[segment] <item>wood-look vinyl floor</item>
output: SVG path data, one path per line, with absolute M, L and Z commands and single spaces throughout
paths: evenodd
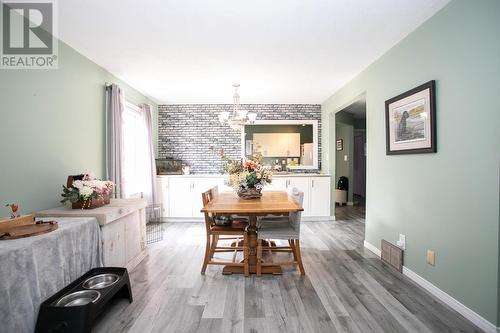
M 370 252 L 363 248 L 364 222 L 350 206 L 355 219 L 349 219 L 349 213 L 345 212 L 343 218 L 333 222 L 319 222 L 303 223 L 301 232 L 303 253 L 306 276 L 301 276 L 291 267 L 287 268 L 282 276 L 245 277 L 240 275 L 222 276 L 220 266 L 209 266 L 206 275 L 199 275 L 204 252 L 204 225 L 195 223 L 175 223 L 165 224 L 164 240 L 151 246 L 149 255 L 131 274 L 134 302 L 130 304 L 123 300 L 117 300 L 97 321 L 93 331 L 109 333 L 116 332 L 215 332 L 358 332 L 482 332 L 478 328 L 408 279 L 384 264 Z

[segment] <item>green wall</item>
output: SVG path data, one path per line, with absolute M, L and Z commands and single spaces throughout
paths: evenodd
M 104 86 L 105 82 L 116 83 L 124 89 L 126 99 L 134 103 L 151 103 L 155 112 L 155 123 L 157 106 L 154 102 L 115 77 L 65 44 L 59 42 L 59 70 L 0 70 L 0 204 L 15 202 L 19 203 L 22 212 L 26 213 L 59 205 L 61 186 L 65 182 L 68 175 L 82 172 L 86 170 L 93 171 L 100 177 L 105 177 L 105 103 Z M 8 216 L 8 210 L 0 208 L 0 216 Z
M 338 181 L 340 176 L 344 176 L 348 178 L 349 185 L 348 190 L 347 201 L 352 204 L 353 200 L 353 160 L 354 120 L 353 115 L 342 111 L 335 114 L 335 137 L 334 144 L 336 144 L 336 140 L 341 139 L 343 140 L 343 150 L 337 151 L 335 146 L 335 165 L 333 166 L 335 171 L 335 186 Z M 344 156 L 347 156 L 347 161 L 344 160 Z
M 333 173 L 335 129 L 333 114 L 366 92 L 367 112 L 367 176 L 366 241 L 378 247 L 382 238 L 395 242 L 400 232 L 406 235 L 405 265 L 497 326 L 498 311 L 497 300 L 498 295 L 499 197 L 500 97 L 500 1 L 492 0 L 471 1 L 455 0 L 395 46 L 322 104 L 324 126 L 322 133 L 324 151 L 330 154 L 323 154 L 323 165 Z M 384 101 L 432 79 L 437 82 L 437 153 L 391 156 L 385 155 L 385 142 Z M 435 267 L 425 264 L 426 249 L 436 250 L 436 263 Z

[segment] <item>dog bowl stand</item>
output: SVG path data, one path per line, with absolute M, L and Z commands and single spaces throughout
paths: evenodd
M 40 333 L 90 333 L 95 319 L 106 307 L 111 300 L 116 297 L 127 298 L 130 303 L 133 301 L 129 277 L 126 268 L 116 267 L 103 267 L 99 268 L 94 268 L 46 300 L 41 304 L 37 322 L 35 332 Z M 62 298 L 71 294 L 84 292 L 86 291 L 99 292 L 99 297 L 92 302 L 80 305 L 68 306 L 61 306 L 57 304 Z M 119 278 L 116 282 L 106 287 L 99 289 L 88 289 L 83 286 L 88 279 L 99 274 L 116 274 Z

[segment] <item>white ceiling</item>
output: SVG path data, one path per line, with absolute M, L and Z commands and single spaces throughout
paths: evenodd
M 59 35 L 62 40 L 131 85 L 160 103 L 232 103 L 232 82 L 240 82 L 241 103 L 320 103 L 444 6 L 449 0 L 209 0 L 150 0 L 144 1 L 132 0 L 59 0 Z

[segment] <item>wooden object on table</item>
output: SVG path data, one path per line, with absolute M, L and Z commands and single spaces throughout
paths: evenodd
M 20 217 L 12 219 L 8 219 L 0 221 L 0 239 L 2 240 L 23 238 L 26 237 L 34 236 L 50 232 L 58 228 L 58 224 L 54 221 L 50 221 L 49 223 L 39 224 L 35 224 L 34 215 L 25 215 Z
M 233 221 L 232 226 L 222 226 L 216 225 L 214 217 L 217 214 L 204 211 L 206 232 L 206 245 L 204 261 L 201 270 L 201 274 L 205 274 L 207 265 L 225 265 L 230 264 L 237 267 L 242 267 L 245 276 L 249 276 L 249 268 L 248 264 L 249 252 L 247 236 L 245 230 L 247 226 L 246 220 L 242 221 Z M 239 247 L 238 242 L 233 246 L 225 247 L 217 246 L 221 236 L 227 236 L 243 238 L 243 244 Z M 204 207 L 215 200 L 218 196 L 218 187 L 215 187 L 202 193 L 202 200 Z M 232 262 L 222 261 L 214 261 L 213 257 L 216 252 L 227 252 L 232 250 L 235 254 Z M 239 263 L 235 262 L 236 252 L 243 250 L 244 256 L 243 262 Z M 232 238 L 223 238 L 227 240 Z
M 13 227 L 9 229 L 6 229 L 0 232 L 0 240 L 9 240 L 28 237 L 44 234 L 56 230 L 58 227 L 58 223 L 54 221 L 50 221 L 50 222 L 42 224 L 38 224 L 24 225 Z
M 34 215 L 30 214 L 31 215 L 24 215 L 19 217 L 13 218 L 8 218 L 1 220 L 0 221 L 0 232 L 1 232 L 6 229 L 9 229 L 13 227 L 18 226 L 33 224 L 34 222 Z
M 243 216 L 249 216 L 249 225 L 247 228 L 247 233 L 249 248 L 249 273 L 256 273 L 257 253 L 257 216 L 265 216 L 270 214 L 279 215 L 285 213 L 290 213 L 303 211 L 303 207 L 290 198 L 286 192 L 273 192 L 263 192 L 263 196 L 258 200 L 244 200 L 240 198 L 234 193 L 222 193 L 206 204 L 201 211 L 205 213 L 224 214 L 235 214 Z M 243 273 L 242 267 L 229 264 L 223 270 L 223 274 Z M 281 268 L 279 265 L 262 267 L 262 273 L 282 274 Z
M 146 246 L 146 215 L 145 210 L 148 203 L 143 199 L 111 199 L 110 204 L 102 207 L 90 210 L 74 210 L 67 207 L 59 207 L 38 212 L 34 215 L 38 217 L 95 217 L 100 226 L 102 232 L 103 252 L 104 266 L 126 267 L 129 271 L 136 267 L 147 255 Z

